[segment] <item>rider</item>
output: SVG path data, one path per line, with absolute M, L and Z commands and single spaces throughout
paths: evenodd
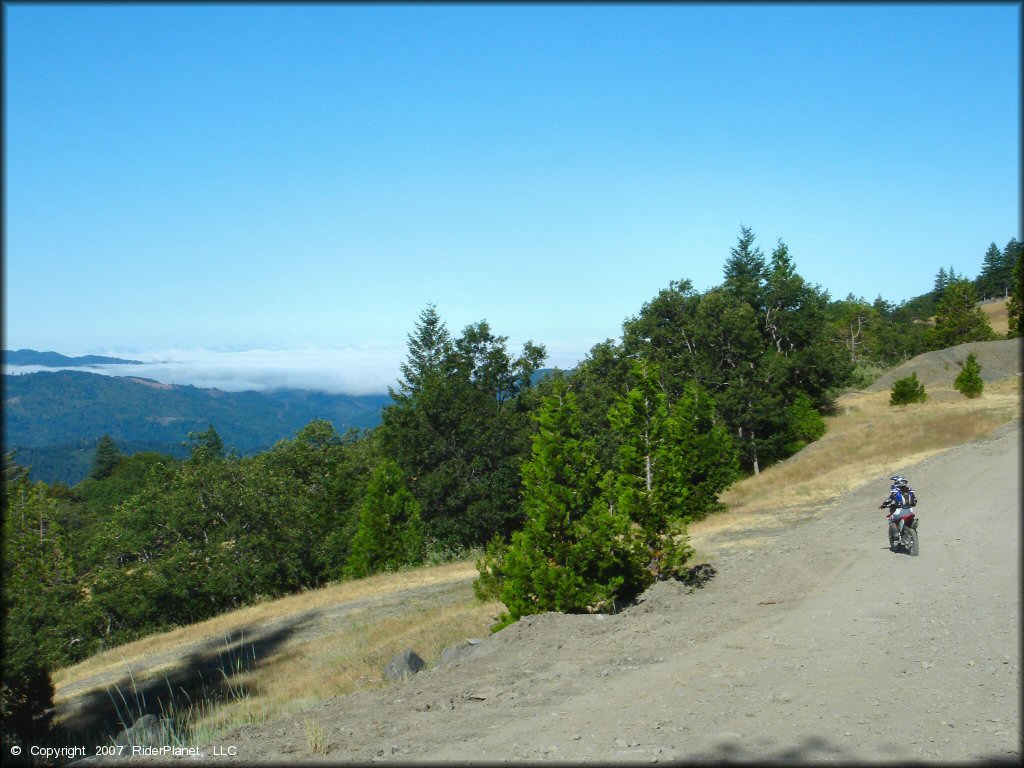
M 901 537 L 904 524 L 904 518 L 914 513 L 913 503 L 914 495 L 907 479 L 900 475 L 890 477 L 892 484 L 889 495 L 878 508 L 883 509 L 889 506 L 890 512 L 890 525 L 891 539 L 897 540 Z

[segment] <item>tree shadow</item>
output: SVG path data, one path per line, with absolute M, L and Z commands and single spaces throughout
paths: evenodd
M 254 692 L 237 678 L 253 669 L 321 612 L 314 609 L 282 622 L 275 622 L 271 628 L 248 625 L 227 634 L 198 644 L 165 672 L 136 678 L 129 668 L 124 675 L 104 687 L 72 698 L 59 707 L 65 711 L 55 733 L 68 738 L 75 737 L 106 744 L 121 730 L 131 726 L 141 716 L 148 714 L 161 718 L 193 710 L 197 705 L 243 698 Z
M 841 747 L 820 736 L 807 736 L 795 745 L 779 747 L 772 751 L 730 741 L 723 742 L 710 751 L 685 756 L 684 764 L 711 763 L 724 763 L 770 765 L 788 765 L 825 762 L 832 766 L 860 766 L 865 764 L 865 755 L 854 746 L 850 748 Z M 1020 765 L 1019 760 L 1011 760 L 1001 756 L 994 756 L 984 761 L 984 765 Z M 891 745 L 890 750 L 893 754 L 891 761 L 886 761 L 887 766 L 899 763 L 921 765 L 919 761 L 900 760 L 896 757 L 897 745 Z

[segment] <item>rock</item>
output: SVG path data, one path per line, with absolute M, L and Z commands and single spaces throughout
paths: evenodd
M 440 660 L 434 669 L 447 667 L 470 656 L 479 641 L 467 641 L 457 645 L 445 647 L 442 651 Z
M 120 731 L 115 738 L 115 745 L 122 746 L 162 746 L 171 744 L 171 736 L 173 728 L 173 722 L 167 718 L 159 719 L 151 714 L 146 714 L 136 720 L 130 728 Z
M 391 681 L 395 681 L 404 680 L 419 672 L 424 668 L 425 664 L 422 658 L 411 649 L 406 649 L 393 657 L 386 666 L 383 672 L 384 679 Z

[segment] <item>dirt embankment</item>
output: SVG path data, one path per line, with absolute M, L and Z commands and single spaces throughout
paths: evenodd
M 973 352 L 981 367 L 981 377 L 985 382 L 1020 376 L 1022 369 L 1022 338 L 989 342 L 972 342 L 941 350 L 924 353 L 887 372 L 868 387 L 865 391 L 874 392 L 891 389 L 896 380 L 908 376 L 913 372 L 926 387 L 951 387 L 964 361 Z
M 203 750 L 235 751 L 216 762 L 495 761 L 841 760 L 850 761 L 1020 759 L 1019 656 L 1019 424 L 1009 424 L 990 439 L 951 449 L 908 471 L 920 497 L 921 555 L 913 557 L 888 551 L 883 513 L 876 509 L 887 488 L 870 486 L 850 493 L 829 509 L 813 510 L 804 522 L 760 535 L 760 547 L 731 547 L 715 562 L 717 577 L 693 594 L 674 581 L 656 584 L 638 605 L 613 616 L 545 615 L 525 618 L 481 643 L 476 656 L 444 671 L 426 672 L 385 689 L 326 700 L 301 714 L 232 731 Z

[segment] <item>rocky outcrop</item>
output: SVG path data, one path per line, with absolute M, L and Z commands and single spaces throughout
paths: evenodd
M 416 652 L 411 649 L 406 649 L 393 657 L 385 667 L 383 674 L 384 679 L 390 681 L 395 681 L 404 680 L 419 672 L 424 668 L 425 664 L 423 660 Z
M 432 668 L 436 670 L 446 668 L 457 662 L 473 657 L 478 647 L 482 641 L 478 639 L 468 639 L 462 643 L 444 648 L 439 662 Z

